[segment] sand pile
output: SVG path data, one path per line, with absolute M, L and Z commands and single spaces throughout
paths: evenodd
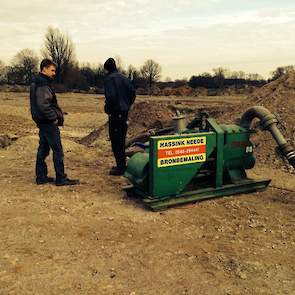
M 174 114 L 172 110 L 168 106 L 170 102 L 161 102 L 155 101 L 153 102 L 147 101 L 145 102 L 139 102 L 134 104 L 130 111 L 129 116 L 128 138 L 132 138 L 139 133 L 143 132 L 148 129 L 159 128 L 163 128 L 171 125 L 171 121 Z M 94 146 L 99 145 L 98 138 L 108 137 L 108 125 L 107 123 L 94 130 L 88 135 L 79 140 L 79 143 L 89 146 Z
M 260 105 L 264 106 L 274 113 L 277 114 L 282 123 L 286 125 L 287 131 L 292 132 L 295 126 L 295 118 L 294 114 L 295 110 L 295 72 L 291 72 L 272 82 L 255 91 L 245 102 L 243 106 L 244 109 L 253 105 Z
M 144 130 L 152 128 L 161 128 L 166 126 L 172 119 L 175 114 L 168 108 L 169 103 L 163 102 L 153 102 L 148 101 L 144 102 L 139 102 L 134 105 L 130 111 L 129 116 L 129 121 L 130 123 L 129 128 L 129 132 L 128 130 L 129 135 L 133 135 Z
M 227 114 L 221 118 L 228 122 L 236 120 L 239 117 L 249 108 L 255 105 L 264 106 L 276 115 L 280 123 L 279 127 L 284 135 L 294 146 L 295 144 L 295 72 L 291 72 L 258 89 L 250 96 L 230 114 Z M 253 140 L 256 145 L 256 155 L 258 160 L 258 164 L 264 164 L 273 166 L 279 168 L 287 169 L 289 168 L 282 160 L 278 158 L 276 151 L 276 144 L 268 132 L 261 132 L 259 131 L 257 135 L 253 136 Z

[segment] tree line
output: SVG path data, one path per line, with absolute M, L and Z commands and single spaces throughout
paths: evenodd
M 130 78 L 136 87 L 151 94 L 153 87 L 157 87 L 163 89 L 167 87 L 172 88 L 187 86 L 194 88 L 221 89 L 232 86 L 236 87 L 255 86 L 260 86 L 271 80 L 275 80 L 289 71 L 294 70 L 294 66 L 279 67 L 271 73 L 272 77 L 267 81 L 262 78 L 259 74 L 253 73 L 248 74 L 242 71 L 233 71 L 220 67 L 213 69 L 211 73 L 204 73 L 197 75 L 193 75 L 190 79 L 172 80 L 166 77 L 165 81 L 160 81 L 162 70 L 160 64 L 151 59 L 145 61 L 141 67 L 137 68 L 131 64 L 124 68 L 121 57 L 116 56 L 116 61 L 119 71 Z M 103 89 L 104 71 L 102 63 L 95 65 L 89 63 L 79 64 L 76 57 L 74 44 L 69 35 L 62 32 L 57 28 L 49 27 L 46 32 L 41 52 L 41 58 L 51 58 L 57 65 L 57 72 L 55 82 L 55 86 L 62 91 L 73 90 L 71 89 L 86 90 L 92 88 Z M 30 49 L 23 49 L 16 54 L 12 59 L 9 65 L 5 65 L 0 59 L 0 83 L 27 85 L 31 83 L 34 75 L 38 73 L 40 59 L 36 52 Z
M 75 47 L 73 42 L 69 35 L 62 32 L 57 28 L 49 27 L 45 35 L 43 46 L 41 52 L 41 58 L 50 58 L 56 63 L 57 67 L 55 83 L 55 87 L 65 90 L 77 89 L 80 90 L 89 90 L 90 87 L 103 88 L 104 73 L 103 64 L 99 63 L 96 65 L 88 63 L 79 65 L 75 53 Z M 16 54 L 12 59 L 9 65 L 5 65 L 0 59 L 0 83 L 16 84 L 23 85 L 29 85 L 36 74 L 37 74 L 40 60 L 36 52 L 30 49 L 23 49 Z M 125 69 L 122 61 L 120 57 L 116 57 L 117 66 L 119 71 L 131 78 L 138 87 L 146 87 L 151 88 L 153 84 L 157 82 L 161 75 L 161 66 L 156 62 L 150 59 L 144 62 L 144 64 L 138 69 L 131 64 Z

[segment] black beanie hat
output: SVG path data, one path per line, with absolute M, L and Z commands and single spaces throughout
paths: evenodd
M 114 59 L 113 58 L 109 58 L 109 60 L 108 58 L 104 64 L 104 69 L 105 69 L 111 73 L 115 71 L 117 71 L 116 63 Z

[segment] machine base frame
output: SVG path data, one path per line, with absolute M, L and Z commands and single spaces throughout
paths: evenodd
M 132 185 L 125 187 L 124 190 L 128 196 L 141 198 L 142 202 L 148 207 L 154 211 L 161 211 L 165 210 L 169 207 L 206 199 L 221 197 L 226 196 L 230 196 L 238 194 L 254 192 L 264 190 L 269 184 L 272 180 L 255 180 L 247 179 L 238 183 L 224 185 L 218 188 L 211 187 L 187 192 L 175 196 L 171 196 L 160 198 L 154 198 L 141 191 Z

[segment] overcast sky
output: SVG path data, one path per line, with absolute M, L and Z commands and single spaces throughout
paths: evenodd
M 88 62 L 95 63 L 102 62 L 110 56 L 120 55 L 125 65 L 132 64 L 139 67 L 147 58 L 152 58 L 161 64 L 163 71 L 162 77 L 181 78 L 206 71 L 210 72 L 212 68 L 221 66 L 234 70 L 243 70 L 247 72 L 257 72 L 268 78 L 270 71 L 279 66 L 284 65 L 295 64 L 295 0 L 289 0 L 180 0 L 53 0 L 49 1 L 35 0 L 0 0 L 0 58 L 7 63 L 19 50 L 26 48 L 34 49 L 39 55 L 46 29 L 50 25 L 59 28 L 63 31 L 69 33 L 75 44 L 77 57 L 80 62 Z

